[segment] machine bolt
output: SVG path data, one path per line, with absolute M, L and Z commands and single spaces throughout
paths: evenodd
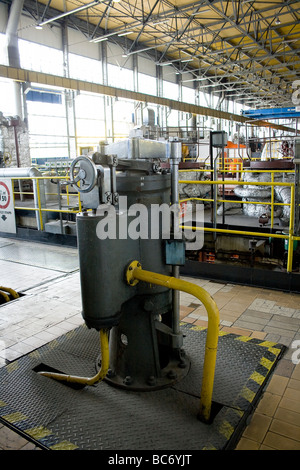
M 124 384 L 129 386 L 130 385 L 131 385 L 133 381 L 132 380 L 131 376 L 126 376 L 123 382 Z
M 169 379 L 176 379 L 177 377 L 177 375 L 175 371 L 171 370 L 170 370 L 167 375 Z
M 147 384 L 151 386 L 154 386 L 156 384 L 156 380 L 154 376 L 149 376 L 147 380 Z
M 115 375 L 115 374 L 112 369 L 108 369 L 107 373 L 107 377 L 110 378 L 114 377 Z

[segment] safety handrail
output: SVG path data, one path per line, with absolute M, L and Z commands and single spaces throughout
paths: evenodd
M 43 229 L 43 212 L 53 212 L 60 213 L 73 214 L 82 211 L 81 202 L 79 191 L 73 196 L 78 198 L 78 209 L 66 209 L 52 208 L 50 209 L 42 206 L 40 188 L 39 184 L 40 180 L 51 180 L 55 179 L 64 181 L 69 179 L 69 176 L 65 175 L 66 176 L 53 175 L 49 176 L 43 175 L 42 176 L 16 177 L 12 177 L 11 180 L 35 180 L 37 183 L 36 188 L 37 186 L 37 207 L 13 206 L 17 210 L 23 210 L 34 211 L 38 212 L 39 216 L 39 222 L 42 231 Z M 73 195 L 69 193 L 68 186 L 67 187 L 67 193 L 66 191 L 67 199 L 67 203 L 69 206 L 69 197 Z M 24 191 L 23 190 L 22 194 L 32 194 L 32 193 Z M 13 195 L 20 193 L 13 191 Z M 61 195 L 61 193 L 57 193 L 57 197 Z M 14 198 L 14 205 L 15 203 L 15 196 Z M 45 195 L 49 195 L 46 192 Z
M 217 305 L 208 292 L 201 287 L 190 282 L 177 278 L 156 273 L 149 271 L 143 270 L 139 262 L 135 261 L 131 263 L 126 272 L 126 277 L 128 285 L 134 285 L 137 281 L 141 281 L 166 287 L 172 289 L 188 293 L 198 298 L 206 308 L 208 316 L 208 323 L 203 370 L 202 386 L 200 396 L 200 405 L 198 414 L 198 418 L 202 421 L 208 423 L 211 416 L 211 412 L 213 389 L 215 370 L 217 351 L 219 332 L 219 322 L 220 324 L 219 311 Z
M 287 272 L 292 272 L 293 260 L 293 242 L 300 239 L 300 237 L 294 235 L 293 230 L 295 213 L 294 209 L 295 203 L 295 183 L 291 182 L 274 182 L 274 173 L 278 172 L 282 173 L 282 170 L 258 170 L 254 173 L 263 172 L 272 173 L 271 181 L 248 181 L 226 180 L 225 184 L 230 185 L 268 186 L 272 188 L 271 198 L 271 202 L 249 201 L 238 201 L 230 200 L 230 202 L 242 204 L 256 204 L 271 205 L 271 226 L 273 229 L 274 213 L 274 206 L 290 206 L 290 216 L 288 234 L 275 234 L 270 231 L 269 233 L 231 230 L 205 227 L 194 227 L 182 226 L 179 228 L 184 228 L 190 230 L 197 230 L 210 231 L 216 233 L 223 233 L 262 237 L 277 238 L 288 239 Z M 291 187 L 291 199 L 289 203 L 274 202 L 274 186 Z M 225 185 L 223 180 L 180 180 L 179 178 L 178 184 L 184 184 Z M 179 200 L 179 203 L 195 200 L 208 201 L 212 203 L 213 199 L 192 197 Z M 220 199 L 215 202 L 228 202 L 228 200 Z M 191 170 L 178 170 L 181 171 L 200 171 L 198 170 Z

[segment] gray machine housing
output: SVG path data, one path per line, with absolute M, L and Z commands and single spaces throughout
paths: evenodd
M 131 139 L 105 147 L 105 152 L 98 152 L 88 157 L 78 157 L 71 168 L 71 180 L 79 182 L 84 209 L 77 217 L 77 228 L 82 298 L 82 315 L 88 327 L 99 330 L 105 328 L 110 330 L 110 369 L 107 379 L 115 385 L 141 390 L 156 387 L 160 388 L 176 381 L 188 372 L 188 362 L 182 347 L 183 343 L 182 334 L 174 324 L 174 297 L 170 289 L 163 287 L 140 282 L 133 286 L 127 284 L 125 278 L 126 269 L 133 260 L 139 261 L 144 269 L 169 276 L 173 274 L 173 267 L 166 257 L 170 250 L 169 241 L 162 238 L 162 223 L 159 228 L 159 236 L 154 239 L 150 237 L 134 239 L 124 235 L 124 228 L 128 228 L 134 217 L 129 214 L 128 208 L 135 204 L 141 204 L 148 209 L 148 227 L 151 226 L 151 204 L 171 204 L 171 172 L 160 167 L 161 160 L 166 162 L 169 157 L 169 147 L 167 143 L 151 141 L 146 143 L 143 139 Z M 98 224 L 109 223 L 109 214 L 115 218 L 116 237 L 99 238 Z M 178 258 L 182 259 L 182 244 Z M 127 206 L 120 204 L 124 199 Z

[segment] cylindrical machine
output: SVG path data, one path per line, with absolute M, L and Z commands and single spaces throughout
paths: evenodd
M 185 376 L 189 369 L 182 346 L 182 334 L 178 329 L 174 330 L 174 301 L 172 297 L 172 290 L 167 287 L 140 282 L 132 286 L 125 281 L 125 273 L 132 260 L 138 260 L 146 270 L 170 276 L 174 266 L 166 263 L 166 243 L 172 237 L 171 184 L 171 175 L 165 171 L 159 171 L 151 161 L 143 159 L 135 159 L 123 161 L 110 174 L 107 168 L 106 162 L 116 162 L 113 158 L 98 157 L 103 166 L 94 165 L 98 172 L 92 171 L 93 163 L 84 160 L 80 157 L 80 170 L 78 174 L 86 189 L 83 199 L 92 207 L 92 211 L 85 210 L 77 216 L 77 229 L 82 297 L 82 315 L 88 327 L 98 330 L 109 328 L 110 371 L 106 379 L 114 385 L 136 390 L 145 390 L 164 387 Z M 101 198 L 107 201 L 117 201 L 117 204 L 102 203 Z M 164 233 L 167 225 L 170 233 Z M 170 217 L 166 225 L 165 216 Z M 95 210 L 97 199 L 100 203 Z
M 118 323 L 121 314 L 122 304 L 135 295 L 147 294 L 151 290 L 151 294 L 165 290 L 157 286 L 151 289 L 146 286 L 139 285 L 134 291 L 124 283 L 124 268 L 134 259 L 140 259 L 147 268 L 152 271 L 170 274 L 170 267 L 165 265 L 164 249 L 161 230 L 162 226 L 158 229 L 158 239 L 151 239 L 151 205 L 156 204 L 170 204 L 170 175 L 151 175 L 145 176 L 138 173 L 130 176 L 121 175 L 117 180 L 120 198 L 120 204 L 119 208 L 109 205 L 101 210 L 102 215 L 92 212 L 85 212 L 77 215 L 77 227 L 81 282 L 83 318 L 88 326 L 96 329 L 112 327 Z M 148 225 L 148 237 L 144 239 L 132 239 L 130 235 L 130 224 L 134 226 L 138 216 L 142 222 Z M 140 216 L 131 214 L 133 204 L 141 204 L 147 213 L 147 220 Z M 110 223 L 114 230 L 112 234 L 107 233 L 107 239 L 100 239 L 99 228 L 101 223 L 109 228 Z

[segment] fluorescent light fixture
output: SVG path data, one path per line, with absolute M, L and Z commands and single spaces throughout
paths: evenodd
M 172 65 L 172 62 L 167 62 L 165 63 L 160 63 L 157 65 L 164 66 Z
M 194 60 L 191 58 L 190 59 L 186 59 L 180 61 L 183 63 L 190 62 Z
M 133 31 L 126 31 L 122 33 L 120 33 L 119 32 L 118 37 L 125 36 L 133 33 Z
M 104 38 L 98 38 L 94 40 L 90 41 L 91 42 L 97 43 L 100 42 L 106 41 L 109 39 L 106 37 L 102 37 Z
M 96 5 L 100 2 L 100 0 L 96 0 L 88 4 L 83 5 L 73 10 L 65 12 L 57 16 L 50 19 L 44 21 L 38 24 L 38 26 L 42 26 L 62 18 L 81 11 L 89 8 Z
M 38 24 L 34 27 L 38 30 L 42 30 L 44 28 L 39 24 Z

